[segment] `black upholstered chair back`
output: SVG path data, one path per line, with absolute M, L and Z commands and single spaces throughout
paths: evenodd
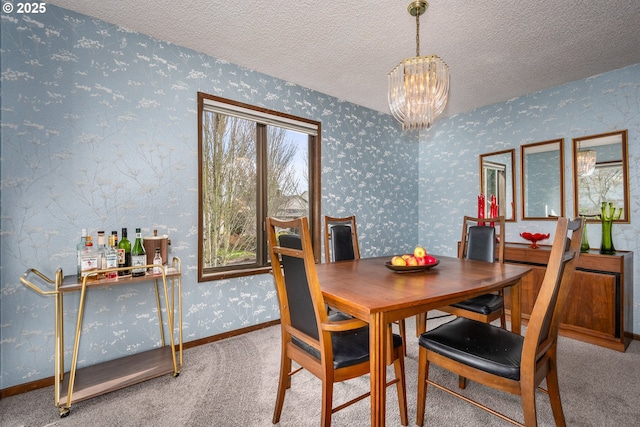
M 503 263 L 504 259 L 505 225 L 505 220 L 504 216 L 492 218 L 477 218 L 468 216 L 464 216 L 463 220 L 462 235 L 458 251 L 458 257 L 468 259 Z
M 337 224 L 332 226 L 330 230 L 331 237 L 330 241 L 332 247 L 333 261 L 351 260 L 355 259 L 355 255 L 351 227 L 348 225 Z
M 466 259 L 490 262 L 495 262 L 495 249 L 496 243 L 495 228 L 488 226 L 470 226 L 468 232 L 468 237 L 466 255 Z
M 324 238 L 325 262 L 334 262 L 338 261 L 360 259 L 360 254 L 357 233 L 355 216 L 341 217 L 336 217 L 324 216 Z
M 304 259 L 286 255 L 282 255 L 281 259 L 285 282 L 291 325 L 295 328 L 316 339 L 319 339 L 318 328 L 316 320 L 313 301 L 309 289 Z M 283 234 L 279 236 L 280 246 L 287 248 L 302 250 L 302 243 L 299 235 L 287 234 Z

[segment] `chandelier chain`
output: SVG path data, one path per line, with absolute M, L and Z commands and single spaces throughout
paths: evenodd
M 419 19 L 420 15 L 418 12 L 416 15 L 416 57 L 418 57 L 421 55 L 419 54 L 420 48 L 419 35 L 420 21 Z

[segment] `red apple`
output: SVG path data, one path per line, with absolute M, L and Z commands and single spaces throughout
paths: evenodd
M 431 265 L 436 263 L 437 261 L 438 260 L 434 257 L 429 255 L 428 254 L 425 258 L 426 265 Z
M 412 255 L 408 257 L 405 260 L 407 266 L 417 266 L 418 264 L 417 258 L 414 256 Z
M 422 266 L 424 265 L 428 265 L 427 261 L 427 257 L 425 256 L 421 257 L 416 257 L 418 265 Z

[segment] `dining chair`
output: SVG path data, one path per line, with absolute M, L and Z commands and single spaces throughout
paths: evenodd
M 357 232 L 356 222 L 356 218 L 354 215 L 345 217 L 338 217 L 324 216 L 324 238 L 325 258 L 326 262 L 334 262 L 338 261 L 360 259 L 360 255 Z M 406 357 L 406 327 L 405 320 L 403 319 L 393 323 L 398 324 L 400 336 L 403 338 L 403 352 Z
M 360 259 L 360 254 L 357 233 L 356 220 L 356 216 L 338 217 L 324 216 L 324 238 L 325 262 L 332 262 L 344 260 Z
M 332 414 L 369 396 L 370 392 L 354 398 L 338 406 L 333 407 L 333 389 L 335 383 L 366 375 L 370 372 L 369 341 L 369 328 L 366 322 L 338 313 L 328 316 L 316 271 L 307 218 L 303 217 L 294 220 L 282 221 L 267 217 L 267 229 L 269 250 L 279 303 L 281 319 L 281 363 L 277 396 L 272 423 L 278 423 L 282 412 L 286 390 L 291 387 L 291 377 L 302 369 L 306 369 L 322 381 L 322 391 L 321 426 L 330 426 Z M 402 338 L 392 333 L 389 327 L 389 348 L 387 364 L 394 366 L 395 378 L 388 382 L 387 386 L 396 385 L 401 421 L 402 425 L 408 425 L 404 358 L 402 350 Z M 292 371 L 292 362 L 301 367 Z
M 458 258 L 490 262 L 504 263 L 505 216 L 501 216 L 487 219 L 464 216 L 461 240 L 458 249 Z M 504 291 L 493 293 L 485 294 L 437 309 L 456 316 L 460 316 L 488 323 L 500 318 L 501 328 L 506 328 L 506 321 L 504 307 Z M 427 318 L 426 313 L 418 316 L 416 330 L 418 336 L 426 331 Z M 460 387 L 464 388 L 462 381 Z
M 532 311 L 524 337 L 497 326 L 462 317 L 453 320 L 421 335 L 419 341 L 417 410 L 417 424 L 423 426 L 425 412 L 427 384 L 449 393 L 516 425 L 537 426 L 535 393 L 541 382 L 546 379 L 547 390 L 541 390 L 548 393 L 556 426 L 565 426 L 565 421 L 561 401 L 557 372 L 557 340 L 559 323 L 562 316 L 562 310 L 573 280 L 576 265 L 579 257 L 583 222 L 582 217 L 572 221 L 561 216 L 558 221 L 547 267 L 541 287 Z M 431 363 L 485 386 L 521 396 L 524 424 L 517 421 L 430 379 L 429 368 Z M 566 240 L 570 232 L 571 237 L 567 244 Z

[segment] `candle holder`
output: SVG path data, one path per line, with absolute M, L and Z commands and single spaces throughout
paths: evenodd
M 522 232 L 524 233 L 520 233 L 520 236 L 527 240 L 531 241 L 531 243 L 530 248 L 535 249 L 540 248 L 537 244 L 538 241 L 544 240 L 549 238 L 550 237 L 550 233 L 545 234 L 541 233 L 535 233 L 533 234 L 529 232 Z

